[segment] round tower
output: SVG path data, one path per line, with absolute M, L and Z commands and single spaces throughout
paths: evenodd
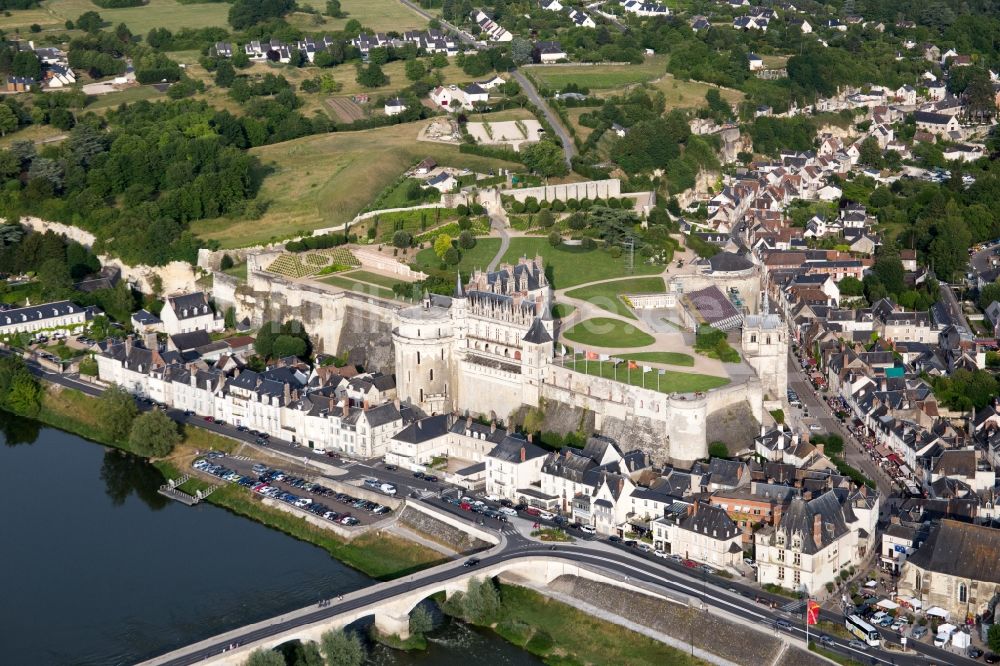
M 666 429 L 669 440 L 669 455 L 672 463 L 679 466 L 688 467 L 697 460 L 708 457 L 707 426 L 707 397 L 702 394 L 677 394 L 669 396 Z
M 451 354 L 454 339 L 451 315 L 449 309 L 432 303 L 428 296 L 421 305 L 400 310 L 395 315 L 392 335 L 395 354 L 397 392 L 400 399 L 430 414 L 447 412 L 453 409 Z

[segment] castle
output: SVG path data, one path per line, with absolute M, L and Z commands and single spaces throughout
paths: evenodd
M 534 407 L 543 402 L 557 402 L 594 413 L 597 430 L 606 421 L 641 422 L 661 443 L 653 456 L 682 465 L 707 456 L 707 420 L 711 413 L 745 401 L 756 418 L 761 421 L 765 395 L 780 399 L 786 385 L 787 333 L 776 315 L 749 316 L 743 327 L 744 354 L 757 376 L 726 387 L 696 394 L 672 395 L 579 373 L 556 362 L 554 344 L 556 334 L 550 313 L 552 296 L 541 258 L 523 258 L 515 265 L 501 265 L 496 272 L 475 272 L 464 286 L 459 277 L 452 297 L 425 296 L 422 303 L 393 313 L 392 336 L 399 399 L 430 414 L 452 412 L 491 415 L 503 419 L 523 407 Z

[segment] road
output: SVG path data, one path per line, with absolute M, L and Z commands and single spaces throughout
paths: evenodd
M 884 472 L 872 461 L 868 454 L 849 431 L 832 412 L 826 402 L 817 394 L 794 353 L 789 349 L 788 366 L 789 364 L 788 383 L 789 388 L 797 393 L 802 403 L 802 408 L 791 408 L 787 420 L 793 426 L 798 425 L 804 431 L 808 431 L 808 423 L 819 423 L 823 432 L 839 434 L 844 442 L 844 450 L 846 462 L 863 473 L 869 478 L 875 481 L 883 500 L 880 510 L 884 513 L 890 505 L 888 499 L 895 488 Z M 809 417 L 803 416 L 808 411 Z
M 470 34 L 460 29 L 456 26 L 438 16 L 431 14 L 418 5 L 408 0 L 398 0 L 405 6 L 416 13 L 430 21 L 437 21 L 441 26 L 450 30 L 456 34 L 462 42 L 479 49 L 480 45 L 476 41 Z
M 551 109 L 535 88 L 531 81 L 518 70 L 512 70 L 511 73 L 514 79 L 518 82 L 530 101 L 541 110 L 549 124 L 560 140 L 563 146 L 565 162 L 568 168 L 572 171 L 572 159 L 576 154 L 576 147 L 571 136 L 562 124 L 561 120 Z
M 939 283 L 939 290 L 942 304 L 948 309 L 949 313 L 956 325 L 971 333 L 972 331 L 959 301 L 950 285 L 943 282 Z

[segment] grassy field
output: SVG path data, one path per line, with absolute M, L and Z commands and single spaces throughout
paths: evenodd
M 611 348 L 644 347 L 655 343 L 654 338 L 631 324 L 615 319 L 598 317 L 584 320 L 567 330 L 563 335 L 567 339 L 584 345 Z
M 7 30 L 37 23 L 45 29 L 63 30 L 66 20 L 75 20 L 86 11 L 97 11 L 106 22 L 113 26 L 124 22 L 134 34 L 145 36 L 153 27 L 163 27 L 175 32 L 184 27 L 196 28 L 217 26 L 228 28 L 229 3 L 214 3 L 182 4 L 172 0 L 148 0 L 146 5 L 137 7 L 110 9 L 101 8 L 87 0 L 46 0 L 39 9 L 11 10 L 9 17 L 0 17 L 0 29 Z
M 427 26 L 427 20 L 396 0 L 341 0 L 342 11 L 347 15 L 343 18 L 337 19 L 323 16 L 323 23 L 314 22 L 313 15 L 299 12 L 289 15 L 289 23 L 301 29 L 310 31 L 327 30 L 341 30 L 350 19 L 358 20 L 365 27 L 377 31 L 392 31 L 421 30 Z M 324 13 L 326 7 L 326 0 L 300 0 L 300 6 L 311 6 Z
M 667 61 L 665 56 L 651 56 L 639 65 L 544 65 L 525 67 L 526 71 L 533 77 L 540 86 L 555 90 L 559 90 L 571 83 L 594 90 L 618 88 L 627 85 L 651 81 L 665 74 Z
M 581 141 L 585 141 L 594 130 L 579 123 L 579 119 L 581 115 L 594 111 L 594 107 L 578 107 L 566 109 L 566 113 L 572 125 Z
M 343 277 L 352 279 L 384 287 L 390 289 L 397 283 L 407 281 L 400 277 L 380 274 L 362 270 L 358 270 L 342 274 Z
M 329 277 L 319 278 L 324 283 L 347 290 L 379 298 L 392 300 L 396 298 L 394 293 L 391 288 L 384 287 L 344 275 L 334 275 Z
M 564 289 L 584 283 L 628 276 L 625 257 L 615 258 L 603 250 L 585 250 L 579 247 L 562 246 L 553 248 L 545 237 L 518 237 L 511 239 L 509 248 L 502 260 L 514 263 L 522 256 L 534 257 L 538 255 L 542 255 L 547 272 L 551 266 L 551 279 L 555 289 Z M 643 264 L 636 264 L 634 273 L 642 275 L 647 275 L 662 272 L 662 267 Z
M 439 164 L 482 170 L 499 167 L 516 168 L 514 164 L 459 152 L 457 146 L 415 141 L 418 124 L 404 124 L 373 130 L 306 137 L 288 142 L 255 148 L 251 151 L 270 172 L 265 176 L 259 197 L 270 205 L 260 220 L 237 220 L 220 218 L 193 223 L 194 232 L 203 238 L 217 240 L 225 247 L 239 247 L 292 236 L 299 232 L 347 223 L 378 194 L 408 168 L 425 157 L 433 157 Z
M 651 84 L 657 89 L 662 91 L 666 98 L 666 111 L 678 108 L 694 108 L 706 105 L 705 95 L 707 91 L 718 86 L 698 81 L 683 81 L 675 78 L 669 73 Z M 742 92 L 731 88 L 718 88 L 722 98 L 732 104 L 736 104 L 742 101 L 744 96 Z
M 639 386 L 664 393 L 688 393 L 705 391 L 729 384 L 728 378 L 694 373 L 654 369 L 644 373 L 639 366 L 629 370 L 626 363 L 619 364 L 616 369 L 615 364 L 609 361 L 586 360 L 579 353 L 576 360 L 563 360 L 558 363 L 579 372 L 610 379 L 635 386 Z
M 632 319 L 636 318 L 632 311 L 623 301 L 620 296 L 627 293 L 640 293 L 663 292 L 665 288 L 663 279 L 659 277 L 649 277 L 647 278 L 634 278 L 600 283 L 572 290 L 565 293 L 567 297 L 585 300 L 607 311 Z
M 121 103 L 131 103 L 143 100 L 151 100 L 166 99 L 166 95 L 150 85 L 132 87 L 119 91 L 97 96 L 85 107 L 87 111 L 101 112 L 118 107 Z
M 576 307 L 570 304 L 559 303 L 552 306 L 552 316 L 557 319 L 563 319 L 569 316 L 576 311 Z
M 694 359 L 691 355 L 679 352 L 635 352 L 616 354 L 620 358 L 642 362 L 665 364 L 687 367 L 692 367 L 694 364 Z
M 453 267 L 451 270 L 461 270 L 464 279 L 476 268 L 486 269 L 488 265 L 499 249 L 500 242 L 499 238 L 480 238 L 474 248 L 467 250 L 461 250 L 462 255 L 461 260 L 457 267 Z M 426 271 L 440 270 L 440 261 L 434 253 L 433 248 L 428 247 L 416 254 L 416 262 L 421 270 Z
M 5 136 L 0 138 L 0 148 L 9 148 L 12 143 L 19 141 L 31 141 L 37 144 L 47 143 L 58 137 L 66 136 L 65 132 L 50 125 L 29 125 L 18 131 L 9 133 Z
M 706 663 L 675 648 L 522 587 L 500 585 L 504 619 L 496 625 L 495 631 L 509 641 L 541 657 L 548 664 L 606 664 L 621 663 L 623 646 L 628 656 L 626 662 L 631 666 L 692 666 Z

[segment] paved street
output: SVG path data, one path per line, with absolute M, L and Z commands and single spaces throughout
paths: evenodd
M 565 160 L 568 168 L 572 169 L 572 159 L 576 154 L 576 146 L 568 132 L 563 126 L 561 120 L 550 108 L 542 98 L 529 79 L 519 71 L 515 70 L 511 72 L 514 79 L 518 82 L 530 101 L 540 109 L 560 140 L 563 146 Z

